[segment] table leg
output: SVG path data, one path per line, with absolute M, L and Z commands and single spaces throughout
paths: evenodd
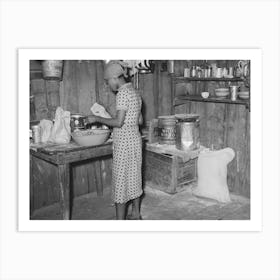
M 70 218 L 70 165 L 68 164 L 61 164 L 63 165 L 58 165 L 58 178 L 60 193 L 60 205 L 63 218 L 63 220 L 69 220 Z
M 33 157 L 30 153 L 30 166 L 29 170 L 30 174 L 30 187 L 29 185 L 30 189 L 30 219 L 33 213 L 34 207 L 34 192 L 33 194 L 34 186 L 34 182 L 33 178 L 34 174 L 33 165 Z
M 100 160 L 97 160 L 94 162 L 95 174 L 97 186 L 96 184 L 97 193 L 97 196 L 103 196 L 103 188 L 102 175 L 101 164 Z

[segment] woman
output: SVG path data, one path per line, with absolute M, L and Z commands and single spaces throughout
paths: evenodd
M 132 214 L 129 219 L 141 219 L 140 210 L 140 197 L 143 193 L 142 186 L 142 176 L 141 172 L 142 164 L 142 141 L 139 128 L 143 121 L 141 113 L 141 109 L 142 103 L 140 95 L 134 89 L 131 83 L 127 83 L 125 79 L 126 74 L 126 70 L 120 62 L 114 62 L 107 65 L 104 73 L 104 77 L 111 90 L 116 93 L 116 118 L 108 119 L 96 116 L 89 116 L 89 122 L 98 122 L 113 127 L 113 173 L 112 180 L 113 190 L 112 194 L 116 207 L 116 216 L 118 220 L 125 220 L 126 206 L 127 202 L 132 201 Z

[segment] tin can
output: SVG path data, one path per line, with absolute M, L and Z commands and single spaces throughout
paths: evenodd
M 174 60 L 168 60 L 167 63 L 167 67 L 168 73 L 173 74 L 174 72 Z
M 239 87 L 240 86 L 230 86 L 231 99 L 232 101 L 236 101 L 237 97 L 237 91 Z
M 41 141 L 41 135 L 40 126 L 38 125 L 34 125 L 36 126 L 32 126 L 32 135 L 33 143 L 40 143 Z
M 176 142 L 176 119 L 174 115 L 169 115 L 171 116 L 159 116 L 158 118 L 159 138 L 159 143 L 161 144 L 165 144 L 174 145 Z
M 190 68 L 185 68 L 184 71 L 184 77 L 190 77 L 190 71 L 191 73 Z

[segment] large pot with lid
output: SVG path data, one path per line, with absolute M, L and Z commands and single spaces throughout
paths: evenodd
M 190 151 L 194 150 L 199 149 L 200 145 L 199 126 L 199 115 L 193 114 L 179 114 L 175 116 L 177 120 L 176 127 L 176 148 L 180 150 L 186 151 Z

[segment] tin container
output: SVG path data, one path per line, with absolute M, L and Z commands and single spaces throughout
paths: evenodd
M 31 127 L 32 131 L 32 135 L 33 143 L 40 143 L 41 141 L 41 129 L 39 125 L 35 125 Z
M 191 73 L 190 68 L 185 68 L 184 71 L 184 77 L 190 77 L 190 71 Z
M 86 123 L 86 121 L 87 117 L 83 115 L 79 114 L 71 114 L 70 118 L 70 122 L 71 132 L 73 132 L 77 130 L 85 129 Z
M 174 72 L 174 60 L 168 60 L 167 63 L 167 67 L 168 73 L 173 74 Z
M 230 86 L 230 90 L 231 98 L 232 101 L 236 101 L 238 93 L 237 93 L 239 86 Z
M 175 145 L 176 141 L 176 119 L 174 115 L 171 115 L 167 116 L 159 116 L 158 119 L 158 124 L 159 138 L 159 142 L 160 144 L 164 144 Z
M 176 115 L 176 117 L 178 121 L 176 125 L 176 148 L 180 150 L 186 151 L 190 151 L 194 150 L 199 149 L 200 145 L 199 126 L 199 115 L 193 114 L 185 114 L 187 115 L 181 114 L 183 115 Z

